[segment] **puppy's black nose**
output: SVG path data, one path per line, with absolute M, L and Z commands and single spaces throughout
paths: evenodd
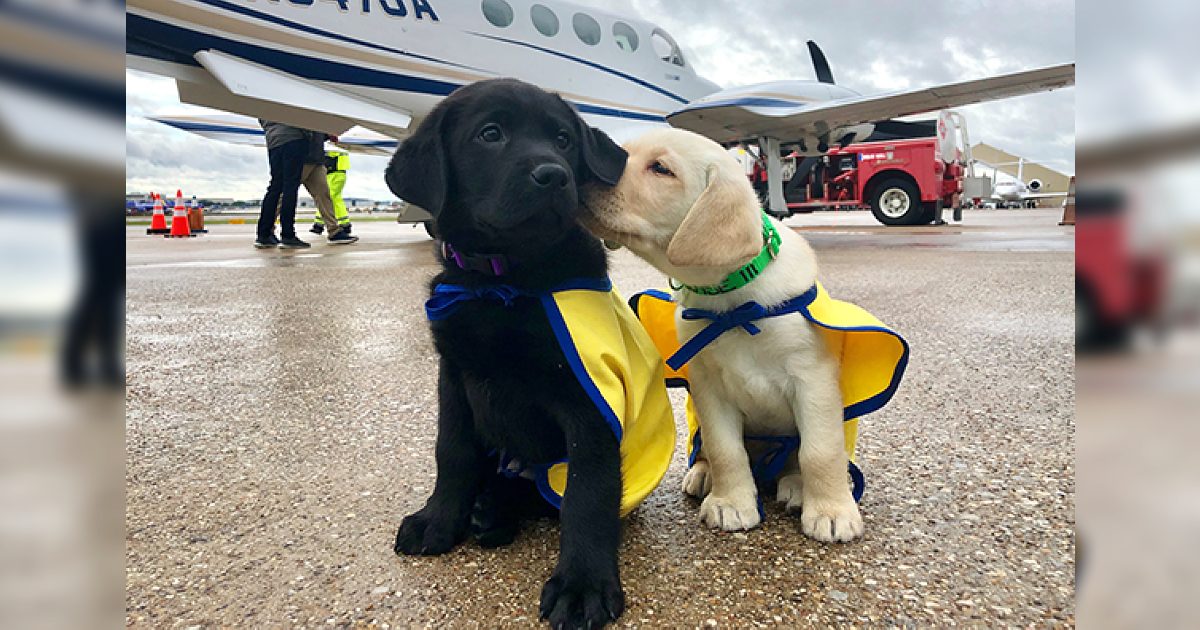
M 531 176 L 538 187 L 545 188 L 559 188 L 564 187 L 568 184 L 570 177 L 569 173 L 565 168 L 560 165 L 551 163 L 537 165 L 531 172 Z

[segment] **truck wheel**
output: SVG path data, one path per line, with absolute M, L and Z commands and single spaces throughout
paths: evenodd
M 1098 306 L 1086 288 L 1077 285 L 1075 297 L 1075 306 L 1076 346 L 1079 353 L 1085 354 L 1118 351 L 1127 347 L 1131 339 L 1132 328 L 1126 323 L 1105 323 L 1100 317 Z
M 438 238 L 436 226 L 434 220 L 428 220 L 423 222 L 423 226 L 427 234 L 432 238 L 436 240 Z
M 900 178 L 894 178 L 886 180 L 874 188 L 870 203 L 875 219 L 888 226 L 913 225 L 920 223 L 927 213 L 921 202 L 919 192 L 914 184 Z

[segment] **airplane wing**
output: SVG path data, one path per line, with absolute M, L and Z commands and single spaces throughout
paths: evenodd
M 150 117 L 154 121 L 207 138 L 232 143 L 263 147 L 265 143 L 264 131 L 254 118 L 233 114 L 190 115 L 161 115 Z M 353 127 L 340 135 L 335 145 L 349 152 L 369 155 L 390 156 L 399 144 L 398 140 L 358 127 Z
M 785 141 L 820 136 L 836 128 L 845 127 L 1056 89 L 1074 84 L 1075 64 L 1069 63 L 1044 68 L 911 90 L 814 102 L 788 98 L 784 95 L 737 94 L 732 90 L 699 100 L 667 116 L 670 125 L 693 131 L 724 143 L 761 137 L 772 137 Z
M 257 64 L 227 53 L 211 50 L 202 50 L 193 55 L 199 67 L 174 64 L 167 70 L 157 66 L 166 62 L 150 61 L 134 63 L 138 58 L 131 58 L 130 67 L 175 77 L 181 102 L 268 119 L 339 136 L 357 125 L 394 139 L 408 136 L 413 115 L 406 110 Z

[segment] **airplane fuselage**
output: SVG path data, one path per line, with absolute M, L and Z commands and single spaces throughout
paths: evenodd
M 720 88 L 697 75 L 668 34 L 652 24 L 562 2 L 509 0 L 499 3 L 468 3 L 433 0 L 130 0 L 127 4 L 127 50 L 130 66 L 179 79 L 182 100 L 256 116 L 255 104 L 204 88 L 210 82 L 194 55 L 213 49 L 329 88 L 404 109 L 418 122 L 447 94 L 465 84 L 493 77 L 517 77 L 558 93 L 575 105 L 589 122 L 623 139 L 649 126 L 665 124 L 666 114 Z M 669 50 L 665 60 L 655 46 Z

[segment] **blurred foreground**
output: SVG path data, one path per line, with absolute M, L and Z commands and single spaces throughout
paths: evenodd
M 1081 341 L 1077 362 L 1078 576 L 1078 619 L 1083 628 L 1192 628 L 1200 624 L 1200 565 L 1200 460 L 1193 451 L 1200 442 L 1200 327 L 1200 196 L 1200 112 L 1195 105 L 1200 92 L 1194 61 L 1199 48 L 1193 33 L 1181 25 L 1195 23 L 1200 7 L 1160 1 L 1133 4 L 1105 0 L 1080 9 L 1078 120 L 1077 332 Z
M 16 0 L 0 3 L 0 216 L 0 628 L 111 628 L 120 622 L 123 578 L 121 550 L 123 499 L 123 350 L 124 254 L 121 206 L 123 187 L 123 4 L 118 2 Z

